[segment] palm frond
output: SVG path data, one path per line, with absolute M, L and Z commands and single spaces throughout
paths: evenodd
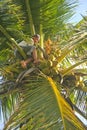
M 63 46 L 65 47 L 61 49 L 61 53 L 62 51 L 61 56 L 58 57 L 58 63 L 62 61 L 68 54 L 78 46 L 81 45 L 81 44 L 86 42 L 87 41 L 86 36 L 87 38 L 87 33 L 83 33 L 85 34 L 79 35 L 81 36 L 72 41 L 66 46 Z
M 25 58 L 26 58 L 26 56 L 23 50 L 17 43 L 14 38 L 12 38 L 6 30 L 0 25 L 0 30 L 6 37 L 11 43 L 13 43 L 14 46 L 17 47 L 17 48 L 22 56 Z
M 66 69 L 61 72 L 63 77 L 65 75 L 67 74 L 71 71 L 76 67 L 77 67 L 82 64 L 87 62 L 87 59 L 85 59 L 77 63 Z
M 18 107 L 10 118 L 8 122 L 6 124 L 4 130 L 11 129 L 19 127 L 21 127 L 22 130 L 25 129 L 37 129 L 35 130 L 42 129 L 63 129 L 67 130 L 70 128 L 74 129 L 85 130 L 85 128 L 83 124 L 77 119 L 73 112 L 71 108 L 68 104 L 63 98 L 60 94 L 55 83 L 54 82 L 51 78 L 46 76 L 41 73 L 42 76 L 29 76 L 28 79 L 24 79 L 23 84 L 21 84 L 21 89 L 20 87 L 19 91 L 21 95 L 19 105 Z M 69 113 L 68 115 L 66 114 Z M 19 124 L 20 121 L 20 126 Z M 27 125 L 24 125 L 25 124 Z

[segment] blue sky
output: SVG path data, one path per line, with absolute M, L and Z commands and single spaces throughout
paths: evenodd
M 84 15 L 86 15 L 87 17 L 87 0 L 78 0 L 78 5 L 74 11 L 76 12 L 74 16 L 73 16 L 69 22 L 70 22 L 74 24 L 79 22 L 82 18 L 81 14 Z

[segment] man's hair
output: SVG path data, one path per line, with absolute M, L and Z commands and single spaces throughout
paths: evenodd
M 38 34 L 36 34 L 32 36 L 32 38 L 36 37 L 37 38 L 40 40 L 40 35 Z

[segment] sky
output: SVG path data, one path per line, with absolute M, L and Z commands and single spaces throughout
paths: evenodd
M 87 120 L 83 117 L 77 112 L 75 112 L 75 114 L 83 123 L 84 124 L 87 126 Z
M 69 22 L 75 24 L 79 22 L 82 18 L 81 14 L 87 16 L 87 0 L 78 0 L 78 5 L 75 9 L 74 11 L 76 12 L 74 16 L 69 20 Z

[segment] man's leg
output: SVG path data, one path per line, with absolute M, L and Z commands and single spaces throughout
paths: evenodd
M 34 48 L 33 53 L 33 55 L 34 63 L 38 63 L 37 55 L 37 51 L 36 48 Z

